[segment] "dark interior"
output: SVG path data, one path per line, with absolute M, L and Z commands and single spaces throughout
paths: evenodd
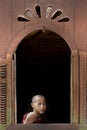
M 27 111 L 31 111 L 30 102 L 33 95 L 38 94 L 42 94 L 46 97 L 47 103 L 47 112 L 46 112 L 48 120 L 48 123 L 70 123 L 70 58 L 71 54 L 70 49 L 64 39 L 62 38 L 58 35 L 50 31 L 46 31 L 44 32 L 40 30 L 40 31 L 34 33 L 24 38 L 19 45 L 16 51 L 16 55 L 17 75 L 17 123 L 21 123 L 22 121 L 23 114 L 27 112 Z

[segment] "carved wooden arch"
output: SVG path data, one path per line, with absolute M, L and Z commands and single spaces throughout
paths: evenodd
M 13 65 L 15 61 L 12 58 L 13 55 L 17 47 L 20 43 L 24 37 L 30 34 L 30 36 L 32 32 L 37 32 L 37 31 L 45 29 L 53 32 L 61 36 L 66 42 L 70 48 L 71 52 L 71 98 L 70 96 L 71 102 L 71 116 L 70 114 L 71 121 L 69 122 L 74 123 L 78 123 L 79 121 L 79 92 L 78 89 L 79 91 L 78 75 L 79 77 L 78 72 L 78 51 L 74 42 L 73 41 L 73 40 L 70 35 L 70 34 L 67 30 L 67 28 L 64 32 L 60 27 L 61 26 L 56 27 L 56 24 L 50 23 L 48 22 L 50 21 L 41 21 L 41 23 L 37 24 L 35 24 L 29 28 L 24 30 L 25 31 L 20 32 L 14 39 L 11 45 L 8 50 L 6 57 L 8 67 L 7 72 L 7 88 L 11 96 L 11 100 L 10 98 L 7 98 L 8 105 L 7 105 L 6 109 L 10 110 L 9 115 L 7 115 L 7 121 L 8 119 L 7 125 L 9 125 L 11 123 L 16 123 L 16 113 L 14 116 L 16 104 L 15 102 L 15 105 L 12 105 L 12 101 L 14 101 L 15 100 L 16 92 L 14 92 L 15 90 L 15 85 L 13 85 L 14 83 L 13 79 L 16 77 L 13 76 L 14 70 L 14 65 Z M 14 74 L 15 76 L 17 75 L 15 74 Z
M 13 42 L 10 44 L 8 45 L 10 45 L 8 49 L 7 54 L 8 56 L 8 54 L 13 55 L 13 54 L 15 51 L 18 45 L 19 43 L 20 45 L 21 40 L 28 35 L 34 32 L 34 33 L 40 30 L 47 30 L 53 32 L 57 34 L 64 39 L 70 48 L 71 52 L 74 52 L 72 51 L 77 50 L 77 47 L 73 39 L 73 33 L 68 31 L 67 28 L 64 28 L 64 31 L 60 26 L 60 24 L 56 25 L 54 22 L 54 24 L 50 22 L 47 20 L 43 21 L 42 19 L 38 24 L 36 21 L 32 23 L 34 24 L 32 25 L 28 28 L 22 31 L 18 34 L 17 35 L 16 37 L 15 35 Z

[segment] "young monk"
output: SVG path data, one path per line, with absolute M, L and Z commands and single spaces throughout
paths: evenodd
M 36 95 L 34 96 L 33 97 L 31 103 L 32 109 L 34 109 L 30 112 L 25 114 L 22 122 L 24 123 L 22 124 L 26 124 L 39 123 L 47 123 L 47 120 L 45 116 L 46 106 L 46 100 L 44 96 L 42 95 Z

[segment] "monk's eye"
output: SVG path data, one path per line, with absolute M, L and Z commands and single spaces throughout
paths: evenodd
M 41 106 L 46 106 L 46 104 L 44 103 L 38 103 L 39 106 L 43 105 Z
M 38 102 L 38 106 L 41 106 L 43 104 L 40 102 Z

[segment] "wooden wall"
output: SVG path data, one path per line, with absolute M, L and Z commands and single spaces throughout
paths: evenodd
M 54 0 L 48 0 L 46 1 L 42 0 L 38 2 L 41 7 L 42 19 L 45 18 L 46 10 L 49 5 L 51 5 L 52 6 L 54 11 L 57 9 L 61 9 L 63 13 L 62 13 L 61 17 L 64 16 L 69 16 L 70 20 L 69 23 L 63 24 L 60 25 L 62 30 L 67 29 L 69 32 L 71 37 L 72 37 L 75 42 L 78 49 L 82 51 L 86 51 L 87 49 L 86 40 L 87 42 L 87 17 L 86 13 L 87 9 L 86 4 L 87 6 L 87 1 L 85 0 L 81 1 L 77 0 L 66 0 L 68 1 L 63 0 L 59 1 L 61 0 L 52 1 Z M 25 10 L 29 8 L 30 10 L 31 8 L 33 12 L 36 16 L 35 11 L 35 6 L 37 3 L 36 1 L 28 0 L 18 0 L 20 1 L 14 0 L 4 0 L 2 1 L 0 0 L 0 37 L 1 35 L 0 42 L 0 48 L 2 48 L 0 52 L 0 57 L 5 57 L 8 50 L 10 46 L 11 45 L 14 38 L 16 36 L 25 29 L 32 25 L 29 23 L 25 24 L 22 22 L 18 22 L 17 20 L 17 16 L 20 15 L 24 15 Z M 32 21 L 34 21 L 33 19 Z M 35 19 L 36 21 L 36 18 Z
M 11 66 L 7 64 L 7 59 L 8 55 L 12 56 L 14 53 L 18 45 L 25 36 L 32 32 L 42 28 L 43 29 L 44 27 L 50 30 L 54 31 L 60 35 L 65 39 L 69 46 L 72 53 L 75 49 L 78 53 L 78 69 L 77 67 L 79 74 L 78 76 L 79 80 L 79 89 L 77 90 L 79 94 L 79 119 L 78 119 L 80 123 L 86 123 L 87 118 L 86 95 L 87 97 L 86 89 L 87 83 L 86 79 L 87 75 L 86 69 L 87 71 L 87 12 L 87 0 L 80 1 L 78 0 L 37 0 L 39 1 L 33 0 L 0 0 L 0 65 L 5 64 L 9 66 Z M 56 9 L 60 9 L 63 13 L 54 20 L 51 20 L 51 18 L 46 18 L 46 15 L 47 7 L 50 6 L 54 9 L 53 10 L 52 14 Z M 28 8 L 29 9 L 33 12 L 34 16 L 34 18 L 29 18 L 31 22 L 23 22 L 16 20 L 19 15 L 25 16 L 25 12 Z M 41 18 L 38 18 L 38 17 L 36 13 L 35 8 L 38 3 L 41 9 Z M 58 22 L 58 18 L 59 19 L 66 16 L 67 16 L 69 17 L 70 21 L 66 22 L 61 22 L 63 23 Z M 10 118 L 8 114 L 9 120 L 7 124 L 1 124 L 0 128 L 5 129 L 7 125 L 11 123 L 11 116 Z M 11 107 L 11 100 L 9 104 L 9 107 Z M 2 82 L 2 78 L 1 76 L 0 81 L 1 82 Z

